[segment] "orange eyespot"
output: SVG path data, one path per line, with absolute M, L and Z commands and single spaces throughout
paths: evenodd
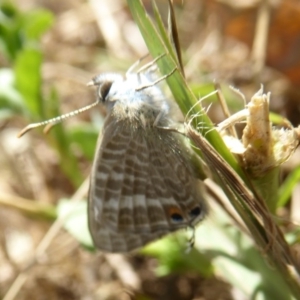
M 178 207 L 173 206 L 168 209 L 168 213 L 173 221 L 175 222 L 179 222 L 183 221 L 183 217 L 182 212 Z

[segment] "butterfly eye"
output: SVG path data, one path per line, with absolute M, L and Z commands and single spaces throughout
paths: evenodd
M 192 217 L 196 217 L 200 215 L 201 214 L 201 210 L 199 206 L 194 207 L 191 211 L 190 209 L 189 215 Z
M 172 220 L 173 221 L 177 223 L 181 222 L 183 221 L 183 217 L 180 210 L 178 209 L 180 208 L 175 207 L 171 207 L 169 210 L 169 214 Z
M 113 83 L 112 81 L 104 81 L 99 87 L 98 91 L 98 95 L 101 101 L 104 102 L 105 102 L 106 99 L 105 99 L 107 96 Z

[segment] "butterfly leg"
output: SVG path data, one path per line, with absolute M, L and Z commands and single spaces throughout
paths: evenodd
M 169 77 L 177 70 L 177 67 L 175 67 L 171 72 L 163 76 L 162 76 L 156 80 L 148 84 L 142 85 L 136 88 L 135 87 L 135 91 L 139 91 L 147 88 L 155 86 L 155 85 Z

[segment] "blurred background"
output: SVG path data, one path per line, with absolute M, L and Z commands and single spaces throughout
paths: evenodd
M 57 126 L 46 136 L 39 127 L 18 140 L 17 133 L 29 123 L 41 121 L 82 107 L 95 101 L 95 91 L 85 85 L 94 76 L 102 72 L 125 72 L 136 61 L 147 53 L 147 49 L 131 15 L 125 0 L 74 1 L 0 0 L 0 297 L 6 299 L 137 299 L 196 300 L 235 299 L 291 299 L 286 293 L 286 288 L 252 244 L 249 237 L 234 227 L 226 214 L 219 208 L 215 208 L 208 219 L 197 231 L 195 248 L 189 254 L 185 253 L 186 233 L 166 238 L 140 252 L 126 255 L 110 255 L 94 251 L 86 231 L 81 232 L 80 221 L 76 219 L 52 236 L 45 239 L 46 234 L 53 223 L 68 206 L 70 199 L 85 198 L 85 194 L 78 189 L 88 177 L 98 137 L 106 111 L 101 106 L 72 118 Z M 296 0 L 239 0 L 190 0 L 182 2 L 178 0 L 174 4 L 187 81 L 198 98 L 202 97 L 214 90 L 214 83 L 218 82 L 224 91 L 231 114 L 244 108 L 244 101 L 229 89 L 230 84 L 240 90 L 248 101 L 263 83 L 264 90 L 271 92 L 271 111 L 286 118 L 296 127 L 300 123 L 300 2 Z M 277 213 L 281 220 L 290 220 L 296 225 L 300 220 L 300 193 L 298 181 L 299 151 L 282 167 L 282 180 L 293 174 L 293 183 Z M 225 119 L 218 102 L 207 99 L 203 105 L 210 106 L 209 115 L 216 124 Z M 298 240 L 297 226 L 282 221 L 292 243 L 296 244 Z M 156 0 L 163 20 L 167 24 L 168 0 Z M 142 2 L 150 16 L 154 13 L 150 0 Z M 78 211 L 85 212 L 85 205 Z

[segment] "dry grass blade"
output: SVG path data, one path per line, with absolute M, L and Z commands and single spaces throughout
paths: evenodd
M 265 64 L 267 46 L 268 38 L 268 33 L 271 13 L 271 9 L 270 4 L 268 0 L 261 1 L 258 13 L 255 32 L 255 36 L 253 44 L 252 54 L 253 66 L 253 73 L 257 78 L 259 83 L 260 82 L 259 78 Z
M 224 96 L 223 95 L 221 91 L 221 88 L 219 83 L 215 83 L 215 88 L 217 92 L 217 97 L 222 108 L 224 114 L 226 118 L 226 119 L 230 117 L 230 112 Z M 229 126 L 229 128 L 228 128 L 230 132 L 233 137 L 237 138 L 237 132 L 234 126 Z

